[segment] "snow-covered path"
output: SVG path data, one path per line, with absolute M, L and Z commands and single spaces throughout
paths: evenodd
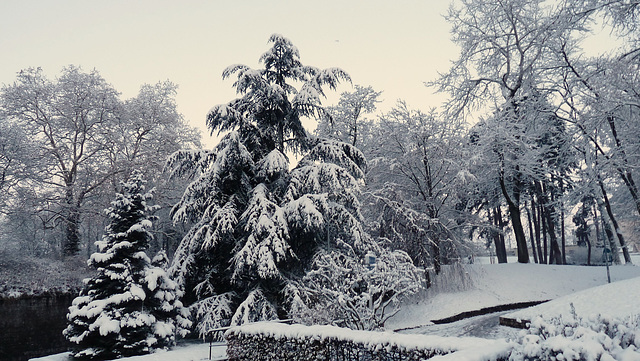
M 519 330 L 499 325 L 499 317 L 511 311 L 503 311 L 485 315 L 477 316 L 450 323 L 440 324 L 432 324 L 410 329 L 398 331 L 399 333 L 412 334 L 416 334 L 435 335 L 447 337 L 477 337 L 493 339 L 505 338 L 518 332 Z

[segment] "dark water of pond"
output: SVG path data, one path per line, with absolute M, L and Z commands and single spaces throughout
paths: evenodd
M 35 357 L 67 351 L 68 343 L 62 335 L 62 330 L 67 326 L 66 314 L 73 299 L 71 295 L 60 295 L 56 296 L 43 296 L 15 299 L 0 299 L 0 361 L 20 361 Z

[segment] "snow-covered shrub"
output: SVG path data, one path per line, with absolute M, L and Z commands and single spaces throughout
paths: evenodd
M 175 345 L 177 335 L 184 337 L 187 335 L 192 324 L 190 320 L 190 314 L 188 309 L 184 307 L 180 299 L 184 293 L 178 287 L 176 282 L 169 278 L 166 269 L 169 263 L 166 253 L 163 249 L 153 259 L 151 263 L 145 270 L 144 286 L 147 296 L 144 304 L 146 308 L 156 319 L 154 326 L 154 336 L 158 341 L 156 348 L 166 348 Z
M 549 320 L 539 317 L 532 321 L 529 329 L 521 332 L 516 341 L 510 360 L 514 361 L 533 360 L 573 360 L 604 361 L 623 360 L 627 361 L 640 360 L 640 315 L 631 316 L 623 319 L 613 318 L 601 315 L 585 318 L 580 317 L 574 313 L 566 318 L 560 317 Z
M 306 274 L 301 283 L 302 299 L 306 300 L 309 307 L 301 310 L 292 316 L 299 321 L 307 324 L 330 324 L 360 330 L 375 330 L 383 327 L 386 320 L 393 316 L 399 309 L 400 301 L 417 292 L 423 287 L 423 275 L 421 270 L 413 265 L 411 258 L 403 251 L 390 251 L 379 249 L 379 254 L 373 267 L 363 264 L 362 259 L 353 254 L 338 250 L 324 251 L 315 256 L 313 269 Z
M 490 340 L 475 338 L 453 338 L 425 335 L 409 335 L 383 332 L 357 331 L 331 326 L 317 326 L 289 325 L 265 322 L 235 327 L 226 332 L 228 358 L 235 361 L 272 360 L 302 361 L 317 360 L 348 361 L 375 360 L 383 361 L 394 360 L 404 361 L 426 360 L 438 355 L 445 355 L 446 359 L 472 361 L 495 361 L 507 359 L 511 348 L 510 344 L 503 340 Z
M 63 333 L 72 345 L 73 356 L 77 358 L 113 358 L 148 353 L 153 349 L 171 346 L 175 343 L 175 334 L 190 325 L 186 317 L 187 313 L 178 299 L 180 295 L 174 282 L 168 278 L 165 270 L 152 264 L 145 252 L 152 237 L 150 231 L 152 224 L 149 213 L 153 208 L 146 203 L 152 198 L 152 192 L 146 192 L 141 173 L 134 172 L 128 182 L 124 183 L 122 193 L 118 194 L 107 212 L 111 221 L 102 240 L 96 243 L 99 250 L 90 257 L 88 264 L 97 269 L 97 274 L 86 282 L 79 296 L 74 299 L 67 315 L 69 324 Z M 161 265 L 165 260 L 156 259 L 156 264 Z

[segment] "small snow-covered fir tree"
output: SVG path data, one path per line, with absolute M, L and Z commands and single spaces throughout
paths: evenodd
M 347 249 L 359 254 L 366 253 L 368 239 L 363 232 L 357 195 L 363 181 L 365 160 L 361 152 L 349 143 L 311 137 L 302 125 L 301 118 L 327 115 L 319 100 L 324 96 L 323 85 L 334 89 L 340 80 L 349 80 L 348 74 L 337 68 L 322 70 L 300 64 L 298 51 L 289 40 L 279 35 L 273 35 L 269 40 L 272 46 L 261 58 L 264 69 L 252 69 L 242 65 L 229 66 L 223 73 L 223 78 L 238 75 L 234 85 L 240 97 L 224 105 L 214 106 L 208 115 L 208 125 L 212 132 L 225 132 L 223 138 L 213 151 L 179 152 L 169 159 L 168 165 L 178 175 L 190 175 L 194 179 L 173 211 L 175 221 L 192 222 L 193 226 L 178 247 L 170 272 L 185 290 L 185 300 L 191 302 L 201 333 L 211 328 L 287 316 L 292 309 L 298 309 L 300 301 L 297 283 L 312 266 L 312 260 L 319 250 L 327 247 Z M 288 151 L 303 157 L 291 170 Z M 290 82 L 303 83 L 297 90 Z
M 122 190 L 106 211 L 111 220 L 101 241 L 96 242 L 99 251 L 91 255 L 88 263 L 97 269 L 97 275 L 87 281 L 79 296 L 74 300 L 67 316 L 69 323 L 63 334 L 72 344 L 73 356 L 77 358 L 113 358 L 148 353 L 154 348 L 169 346 L 175 341 L 176 321 L 179 327 L 188 325 L 176 316 L 184 315 L 175 285 L 161 268 L 153 266 L 145 251 L 152 237 L 150 230 L 152 223 L 149 213 L 153 208 L 146 203 L 152 198 L 152 192 L 145 192 L 145 183 L 140 172 L 134 172 L 126 183 L 122 183 Z M 178 321 L 168 320 L 175 315 Z

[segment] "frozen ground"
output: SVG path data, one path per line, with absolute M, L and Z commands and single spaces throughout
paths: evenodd
M 624 281 L 607 285 L 606 267 L 560 266 L 510 263 L 499 265 L 478 263 L 464 266 L 466 274 L 471 282 L 466 291 L 432 293 L 428 299 L 417 300 L 407 303 L 399 313 L 386 324 L 387 329 L 411 328 L 401 333 L 415 333 L 457 337 L 472 336 L 490 338 L 511 338 L 517 330 L 498 325 L 498 317 L 509 312 L 495 313 L 471 318 L 449 324 L 435 325 L 429 321 L 455 315 L 463 312 L 476 310 L 487 307 L 512 303 L 556 299 L 558 303 L 549 303 L 531 309 L 534 314 L 545 313 L 554 314 L 568 312 L 569 307 L 559 306 L 573 302 L 578 313 L 588 313 L 590 309 L 584 308 L 580 302 L 591 304 L 594 310 L 613 307 L 620 308 L 619 304 L 611 305 L 613 300 L 624 301 L 627 312 L 640 313 L 640 304 L 632 302 L 640 297 L 640 266 L 611 266 L 611 281 Z M 164 361 L 177 360 L 192 361 L 207 360 L 209 356 L 209 343 L 192 342 L 181 346 L 169 352 L 161 352 L 149 355 L 133 357 L 120 360 L 135 361 Z M 67 353 L 35 359 L 43 361 L 70 361 Z M 216 345 L 213 349 L 213 360 L 225 358 L 225 345 Z M 579 291 L 597 287 L 584 293 Z M 561 298 L 572 294 L 572 298 Z M 522 317 L 528 317 L 527 313 L 522 313 Z M 602 301 L 601 306 L 595 306 Z

